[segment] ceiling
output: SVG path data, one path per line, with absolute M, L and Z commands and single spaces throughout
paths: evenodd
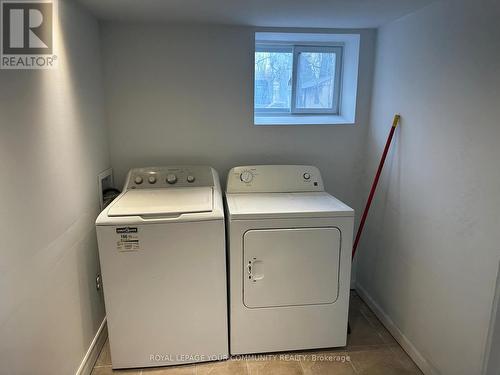
M 78 0 L 100 19 L 111 20 L 144 21 L 153 21 L 183 23 L 191 22 L 236 25 L 280 27 L 367 28 L 377 27 L 417 10 L 437 0 Z

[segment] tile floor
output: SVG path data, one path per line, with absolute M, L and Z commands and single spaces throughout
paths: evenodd
M 232 359 L 225 361 L 183 366 L 113 371 L 111 367 L 111 360 L 108 341 L 104 346 L 91 375 L 125 374 L 132 375 L 330 375 L 414 375 L 422 373 L 383 326 L 363 301 L 353 292 L 351 296 L 350 320 L 351 333 L 348 337 L 348 343 L 345 348 L 341 348 L 289 353 L 279 353 L 267 356 L 262 355 L 257 359 Z

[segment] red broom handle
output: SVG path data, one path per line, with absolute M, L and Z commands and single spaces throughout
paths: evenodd
M 386 158 L 388 152 L 391 144 L 394 133 L 400 120 L 400 115 L 396 114 L 394 117 L 392 126 L 378 167 L 378 169 L 375 178 L 371 187 L 371 189 L 360 223 L 355 240 L 352 252 L 352 258 L 354 258 L 360 238 L 362 233 L 369 210 L 377 187 L 378 183 Z

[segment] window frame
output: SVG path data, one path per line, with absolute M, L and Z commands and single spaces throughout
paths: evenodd
M 275 108 L 259 108 L 255 107 L 255 71 L 254 75 L 254 114 L 258 116 L 265 116 L 271 114 L 274 116 L 296 116 L 304 115 L 308 116 L 335 115 L 340 115 L 341 101 L 341 93 L 344 47 L 343 43 L 309 43 L 299 42 L 301 43 L 289 42 L 284 43 L 276 42 L 271 43 L 263 42 L 257 42 L 255 46 L 254 57 L 254 70 L 255 68 L 255 52 L 275 52 L 292 53 L 293 58 L 292 65 L 292 75 L 291 100 L 289 109 Z M 297 90 L 298 66 L 299 54 L 305 52 L 335 53 L 335 68 L 333 100 L 333 106 L 331 109 L 314 108 L 297 108 L 296 104 L 297 100 Z
M 293 51 L 292 79 L 291 110 L 291 114 L 305 114 L 309 115 L 320 114 L 337 115 L 339 114 L 340 102 L 341 98 L 340 96 L 342 68 L 342 62 L 343 46 L 329 46 L 307 45 L 295 45 Z M 297 108 L 297 92 L 299 60 L 299 55 L 304 52 L 329 53 L 335 53 L 335 59 L 334 85 L 333 89 L 332 108 Z

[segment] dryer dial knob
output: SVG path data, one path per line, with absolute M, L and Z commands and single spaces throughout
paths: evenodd
M 195 181 L 195 177 L 191 175 L 187 176 L 187 182 L 189 183 L 193 183 Z
M 166 179 L 167 183 L 171 184 L 175 184 L 177 181 L 177 176 L 174 174 L 168 174 Z
M 253 180 L 253 176 L 254 177 L 252 173 L 248 171 L 245 171 L 240 174 L 240 180 L 245 183 L 249 183 Z
M 143 180 L 144 179 L 140 176 L 136 176 L 134 180 L 135 184 L 142 184 Z
M 312 177 L 311 176 L 310 174 L 306 172 L 306 173 L 303 174 L 303 178 L 306 180 L 308 180 Z
M 157 180 L 156 176 L 149 176 L 148 178 L 148 182 L 151 184 L 155 184 L 157 181 Z

